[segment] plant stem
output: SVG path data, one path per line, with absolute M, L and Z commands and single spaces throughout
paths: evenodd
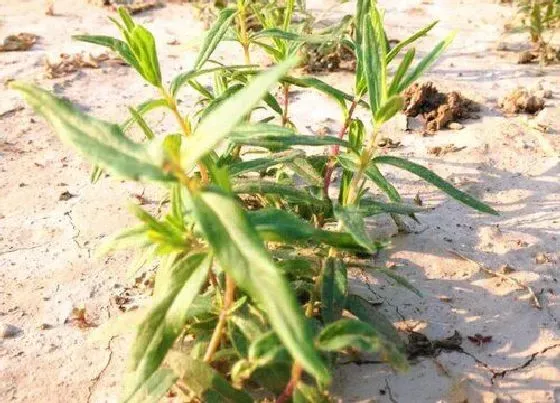
M 297 362 L 295 362 L 292 367 L 292 371 L 291 378 L 281 395 L 276 399 L 276 403 L 285 403 L 289 401 L 292 396 L 297 384 L 300 380 L 302 375 L 302 369 L 301 365 Z
M 160 89 L 162 95 L 168 104 L 168 105 L 176 119 L 184 135 L 187 137 L 191 136 L 192 132 L 190 125 L 186 121 L 181 115 L 179 111 L 176 99 L 164 88 L 162 86 Z M 207 167 L 201 162 L 198 164 L 202 182 L 203 184 L 207 184 L 210 182 Z
M 285 127 L 288 123 L 288 117 L 289 97 L 289 90 L 290 86 L 288 83 L 284 83 L 283 86 L 284 105 L 283 109 L 282 120 L 282 126 Z
M 335 164 L 334 159 L 340 152 L 340 146 L 338 145 L 331 146 L 330 159 L 326 167 L 324 178 L 323 188 L 325 196 L 328 197 L 331 182 Z M 338 135 L 339 139 L 343 139 L 350 125 L 354 111 L 358 104 L 358 99 L 354 99 L 349 109 L 348 114 L 343 126 Z
M 229 309 L 233 303 L 235 298 L 235 292 L 236 286 L 234 281 L 232 277 L 228 275 L 226 277 L 226 290 L 224 298 L 224 303 L 221 310 L 218 323 L 213 333 L 207 350 L 203 359 L 207 363 L 211 361 L 212 357 L 219 347 L 221 343 L 222 335 L 226 322 Z

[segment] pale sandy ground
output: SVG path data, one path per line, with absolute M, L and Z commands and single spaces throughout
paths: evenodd
M 358 273 L 353 286 L 371 301 L 382 302 L 381 308 L 396 323 L 427 334 L 431 338 L 447 337 L 457 330 L 464 336 L 463 353 L 445 353 L 413 362 L 409 373 L 396 373 L 382 365 L 346 365 L 338 369 L 334 391 L 344 402 L 505 402 L 560 402 L 560 255 L 559 107 L 560 67 L 549 67 L 541 77 L 535 65 L 515 65 L 516 54 L 496 51 L 499 40 L 509 44 L 510 50 L 524 47 L 525 35 L 503 35 L 503 26 L 514 10 L 488 1 L 463 0 L 401 1 L 385 1 L 390 36 L 399 39 L 433 19 L 443 20 L 424 44 L 433 43 L 451 29 L 458 30 L 457 40 L 429 76 L 441 89 L 458 90 L 483 104 L 482 119 L 466 121 L 464 131 L 442 131 L 430 139 L 389 126 L 385 134 L 404 146 L 392 151 L 425 165 L 502 211 L 500 218 L 476 214 L 411 177 L 397 172 L 390 174 L 407 199 L 412 200 L 418 191 L 428 205 L 438 206 L 433 213 L 421 217 L 420 233 L 393 237 L 392 247 L 377 258 L 378 265 L 392 264 L 424 293 L 424 299 L 379 279 Z M 143 187 L 107 179 L 90 186 L 89 167 L 59 142 L 46 126 L 13 92 L 0 88 L 0 324 L 16 325 L 22 331 L 16 338 L 0 340 L 0 401 L 99 402 L 116 401 L 129 338 L 117 337 L 109 343 L 86 343 L 90 331 L 65 323 L 72 307 L 85 302 L 89 319 L 98 324 L 119 313 L 110 300 L 132 281 L 125 275 L 133 256 L 124 253 L 96 259 L 94 251 L 110 233 L 133 222 L 125 206 Z M 71 42 L 71 33 L 116 33 L 103 10 L 78 1 L 58 0 L 53 18 L 43 15 L 42 1 L 0 0 L 0 37 L 25 30 L 43 37 L 30 52 L 0 53 L 0 79 L 16 78 L 35 81 L 74 101 L 94 115 L 120 123 L 126 115 L 126 107 L 152 97 L 152 90 L 142 83 L 130 69 L 118 66 L 84 71 L 57 80 L 44 79 L 42 61 L 45 55 L 82 50 L 99 51 L 96 47 Z M 191 63 L 202 27 L 189 6 L 172 5 L 137 17 L 155 33 L 165 76 L 168 80 Z M 532 87 L 540 82 L 555 93 L 544 111 L 552 129 L 545 136 L 529 127 L 524 117 L 502 117 L 497 108 L 497 99 L 519 84 Z M 325 125 L 327 117 L 337 121 L 329 124 L 336 131 L 340 118 L 335 105 L 315 93 L 294 92 L 292 112 L 296 125 L 304 131 Z M 526 291 L 481 273 L 475 264 L 459 259 L 449 251 L 453 249 L 495 270 L 506 263 L 518 270 L 511 276 L 533 287 L 543 308 L 532 307 Z M 459 152 L 436 158 L 427 154 L 427 146 L 451 144 L 467 147 Z M 323 78 L 344 88 L 350 88 L 352 78 L 346 73 L 336 73 Z M 230 64 L 241 58 L 238 48 L 223 46 L 220 52 Z M 476 333 L 493 336 L 492 342 L 479 347 L 465 338 Z M 372 230 L 393 233 L 388 220 L 372 223 Z M 148 189 L 144 197 L 156 204 L 162 195 Z M 353 6 L 347 4 L 329 14 L 334 18 Z M 64 190 L 77 196 L 67 201 L 58 201 Z M 537 265 L 536 254 L 544 253 L 550 261 Z M 184 108 L 194 102 L 185 90 Z M 323 1 L 313 1 L 311 7 L 327 8 Z M 164 119 L 163 129 L 173 127 Z M 168 45 L 175 38 L 181 45 Z

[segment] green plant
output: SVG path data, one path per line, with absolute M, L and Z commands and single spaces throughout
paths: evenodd
M 530 33 L 531 42 L 538 44 L 539 56 L 539 61 L 542 68 L 547 63 L 547 57 L 554 32 L 558 28 L 560 21 L 560 0 L 519 0 L 519 12 L 523 17 L 524 28 Z
M 451 41 L 445 40 L 409 71 L 415 51 L 409 49 L 390 82 L 387 67 L 403 48 L 428 31 L 429 27 L 389 51 L 380 13 L 368 0 L 359 2 L 356 32 L 350 43 L 359 60 L 354 97 L 313 78 L 286 75 L 299 61 L 295 50 L 308 39 L 288 30 L 291 20 L 284 15 L 283 26 L 265 28 L 271 36 L 263 43 L 243 27 L 245 2 L 239 0 L 236 8 L 224 8 L 205 40 L 192 69 L 175 77 L 167 87 L 163 81 L 153 36 L 120 8 L 120 21 L 114 20 L 124 40 L 103 36 L 80 35 L 76 39 L 109 47 L 130 64 L 158 95 L 130 111 L 132 116 L 121 125 L 111 124 L 86 115 L 66 101 L 29 84 L 12 82 L 11 87 L 22 92 L 29 104 L 42 114 L 61 138 L 94 165 L 114 176 L 161 185 L 168 193 L 168 209 L 159 217 L 134 205 L 133 210 L 140 224 L 116 236 L 109 248 L 133 248 L 143 253 L 144 261 L 158 261 L 153 301 L 137 322 L 137 334 L 131 350 L 129 370 L 126 375 L 123 401 L 158 401 L 172 386 L 187 399 L 240 402 L 253 401 L 252 391 L 279 401 L 318 402 L 327 400 L 332 368 L 341 354 L 353 357 L 357 351 L 375 352 L 396 368 L 406 368 L 403 345 L 393 326 L 365 300 L 349 291 L 347 268 L 368 264 L 359 257 L 377 251 L 385 243 L 371 240 L 364 227 L 364 218 L 377 214 L 409 215 L 427 210 L 401 202 L 399 194 L 380 172 L 377 164 L 390 164 L 412 172 L 477 210 L 494 213 L 491 208 L 456 189 L 425 168 L 397 157 L 377 155 L 375 141 L 381 126 L 401 108 L 400 92 L 421 75 Z M 337 100 L 345 113 L 346 125 L 340 136 L 301 136 L 286 124 L 287 105 L 280 108 L 271 91 L 278 84 L 316 88 Z M 262 73 L 253 65 L 223 66 L 210 61 L 217 44 L 224 39 L 235 21 L 235 33 L 250 63 L 249 44 L 263 46 L 279 62 L 275 68 Z M 156 108 L 165 108 L 176 118 L 179 131 L 157 137 L 144 116 Z M 201 105 L 188 116 L 182 112 L 176 95 L 187 86 L 201 95 Z M 338 164 L 345 170 L 338 201 L 329 199 L 330 174 Z M 367 134 L 363 123 L 353 117 L 353 110 L 361 105 L 372 110 L 373 131 Z M 371 180 L 389 195 L 389 203 L 365 197 L 365 180 Z M 280 125 L 270 124 L 272 117 L 253 123 L 252 111 L 263 106 L 280 116 Z M 373 268 L 414 292 L 419 293 L 407 280 L 385 269 Z M 332 147 L 331 158 L 306 153 L 301 147 Z M 145 142 L 134 142 L 125 132 L 136 124 L 146 136 Z M 211 90 L 197 82 L 206 74 L 214 76 Z M 266 150 L 263 155 L 244 154 L 241 148 Z M 295 175 L 303 179 L 304 185 L 296 185 Z

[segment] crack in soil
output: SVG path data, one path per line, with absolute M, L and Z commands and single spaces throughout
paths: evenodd
M 398 403 L 398 402 L 393 396 L 391 388 L 389 384 L 388 378 L 386 378 L 385 381 L 387 394 L 389 399 L 392 403 Z
M 463 349 L 457 350 L 457 351 L 469 356 L 478 364 L 491 373 L 493 377 L 489 380 L 493 385 L 496 378 L 504 378 L 507 374 L 521 370 L 526 368 L 533 363 L 538 356 L 556 348 L 560 347 L 560 343 L 556 343 L 532 354 L 527 358 L 527 360 L 518 366 L 511 368 L 502 370 L 498 370 L 491 368 L 489 364 L 484 362 L 477 358 L 472 353 L 468 352 Z
M 78 238 L 80 235 L 81 230 L 77 227 L 73 221 L 71 214 L 72 214 L 72 210 L 71 210 L 64 213 L 68 218 L 70 224 L 75 232 L 75 233 L 72 237 L 72 239 L 79 249 L 86 250 L 88 253 L 88 258 L 91 258 L 91 250 L 83 245 L 80 245 Z
M 107 344 L 106 349 L 109 353 L 105 364 L 95 377 L 90 380 L 92 382 L 88 388 L 88 392 L 87 403 L 90 402 L 93 395 L 93 392 L 104 374 L 108 368 L 112 360 L 113 352 L 111 345 L 116 336 L 114 335 L 110 337 L 110 338 Z M 110 303 L 107 307 L 107 314 L 108 316 L 107 321 L 111 320 L 110 307 Z
M 391 303 L 385 298 L 377 293 L 368 282 L 365 282 L 366 286 L 371 293 L 376 297 L 381 300 L 389 306 L 395 310 L 396 314 L 400 317 L 402 321 L 406 320 L 405 316 L 400 312 L 398 306 Z
M 33 250 L 39 248 L 46 246 L 47 246 L 51 243 L 49 242 L 41 244 L 37 245 L 28 247 L 24 247 L 12 249 L 4 250 L 5 251 L 0 251 L 0 256 L 11 253 L 21 251 Z

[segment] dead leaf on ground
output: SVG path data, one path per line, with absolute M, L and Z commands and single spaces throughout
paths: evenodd
M 428 147 L 428 151 L 427 151 L 429 155 L 434 155 L 437 157 L 445 155 L 449 153 L 453 153 L 458 152 L 466 148 L 467 147 L 457 147 L 453 144 L 449 144 L 442 146 L 438 146 Z
M 487 335 L 485 336 L 478 333 L 477 333 L 473 336 L 467 336 L 468 340 L 475 344 L 480 345 L 489 343 L 493 340 L 491 335 Z
M 0 47 L 0 52 L 15 51 L 26 51 L 31 49 L 36 42 L 40 37 L 37 35 L 30 33 L 20 33 L 15 35 L 10 35 L 5 38 L 3 43 Z
M 57 59 L 53 60 L 46 58 L 44 64 L 46 77 L 52 79 L 62 77 L 82 69 L 99 69 L 101 62 L 118 62 L 119 64 L 123 64 L 122 60 L 104 53 L 94 56 L 92 54 L 81 52 L 83 53 L 71 54 L 61 53 Z

